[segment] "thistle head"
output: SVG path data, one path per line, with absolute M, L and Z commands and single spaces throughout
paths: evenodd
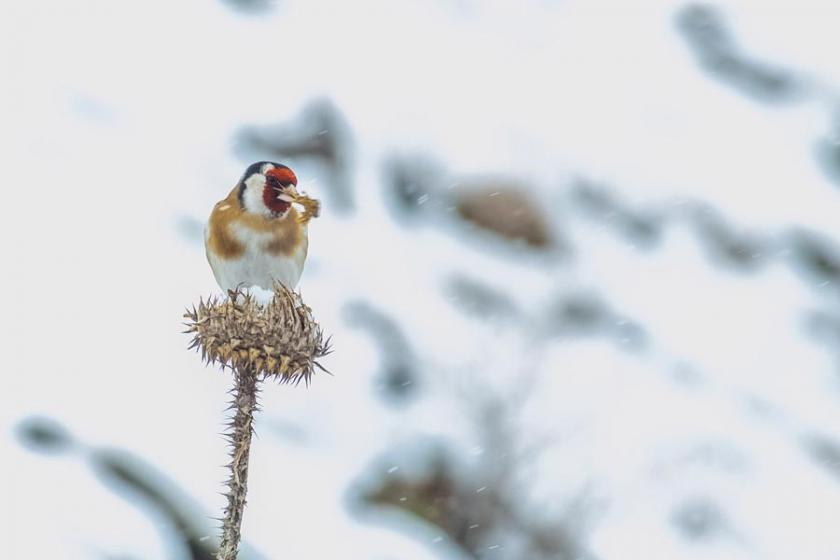
M 211 297 L 185 313 L 187 332 L 194 334 L 190 348 L 197 348 L 205 362 L 230 367 L 239 373 L 250 372 L 260 378 L 272 378 L 281 382 L 308 383 L 316 368 L 326 371 L 317 360 L 330 353 L 329 340 L 325 340 L 321 328 L 313 319 L 311 309 L 302 302 L 301 295 L 275 282 L 273 298 L 267 303 L 260 303 L 249 293 L 237 290 L 229 292 L 229 298 Z

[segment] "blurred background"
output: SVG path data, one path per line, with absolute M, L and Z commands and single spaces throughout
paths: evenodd
M 130 2 L 78 0 L 5 3 L 0 20 L 2 51 L 2 343 L 0 535 L 4 559 L 211 559 L 221 512 L 228 374 L 203 366 L 181 331 L 183 309 L 218 290 L 205 259 L 201 230 L 213 204 L 225 196 L 250 162 L 268 158 L 295 168 L 303 190 L 323 201 L 323 215 L 310 225 L 310 256 L 299 288 L 336 348 L 310 387 L 266 386 L 257 423 L 241 558 L 480 559 L 840 559 L 840 84 L 838 6 L 833 2 L 691 1 L 477 0 L 201 0 Z

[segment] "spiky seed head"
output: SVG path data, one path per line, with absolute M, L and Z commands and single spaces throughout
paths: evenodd
M 301 295 L 276 282 L 273 298 L 266 304 L 257 302 L 251 294 L 237 290 L 229 292 L 229 298 L 212 297 L 207 300 L 200 300 L 198 306 L 187 310 L 183 317 L 187 320 L 185 332 L 193 334 L 190 348 L 196 348 L 205 362 L 230 367 L 240 371 L 246 368 L 259 377 L 276 379 L 281 382 L 308 383 L 316 367 L 326 372 L 317 360 L 330 353 L 329 340 L 325 341 L 321 328 L 314 320 L 310 308 L 304 304 Z

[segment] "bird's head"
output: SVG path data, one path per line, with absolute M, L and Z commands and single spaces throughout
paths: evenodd
M 248 212 L 259 214 L 272 218 L 282 218 L 287 215 L 292 203 L 298 195 L 296 190 L 297 178 L 293 171 L 285 165 L 273 162 L 262 161 L 250 165 L 245 172 L 239 184 L 238 196 L 241 205 Z

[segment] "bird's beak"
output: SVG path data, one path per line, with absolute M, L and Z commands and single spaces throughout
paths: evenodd
M 290 185 L 279 192 L 276 199 L 291 203 L 295 202 L 299 195 L 298 194 L 293 186 Z

